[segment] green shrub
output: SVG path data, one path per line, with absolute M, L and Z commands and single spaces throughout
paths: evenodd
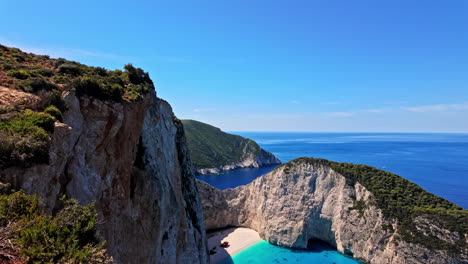
M 27 109 L 23 113 L 17 114 L 8 120 L 4 120 L 0 122 L 0 167 L 17 166 L 29 166 L 30 163 L 48 163 L 48 157 L 49 137 L 47 131 L 53 132 L 54 126 L 55 118 L 49 114 L 45 113 L 37 113 Z
M 27 167 L 34 163 L 48 163 L 49 159 L 48 152 L 49 145 L 47 140 L 39 139 L 34 138 L 34 136 L 20 136 L 16 134 L 10 135 L 0 130 L 0 168 L 3 168 L 11 166 Z
M 15 115 L 12 119 L 0 122 L 0 130 L 3 131 L 8 132 L 12 135 L 14 134 L 18 134 L 21 136 L 31 136 L 36 139 L 41 140 L 47 139 L 47 135 L 46 131 L 52 131 L 54 127 L 55 118 L 49 114 L 43 113 L 37 113 L 27 109 L 23 113 Z
M 61 92 L 58 90 L 51 90 L 53 91 L 49 91 L 43 94 L 44 99 L 45 97 L 45 102 L 46 102 L 50 105 L 52 105 L 56 107 L 63 113 L 68 110 L 65 102 L 61 95 Z
M 78 76 L 82 74 L 83 72 L 81 65 L 80 65 L 77 63 L 69 62 L 65 62 L 58 67 L 58 71 L 61 73 L 69 74 L 74 76 Z
M 11 222 L 32 220 L 36 216 L 41 213 L 42 201 L 35 195 L 27 195 L 22 190 L 9 195 L 0 195 L 0 226 L 5 226 Z
M 111 259 L 106 253 L 104 246 L 104 242 L 100 241 L 96 226 L 97 214 L 94 208 L 94 204 L 83 206 L 79 205 L 76 200 L 68 200 L 64 201 L 64 207 L 58 211 L 56 215 L 52 216 L 48 215 L 43 211 L 41 199 L 34 195 L 27 195 L 22 190 L 8 195 L 0 195 L 0 226 L 7 229 L 14 225 L 13 234 L 10 238 L 14 245 L 19 248 L 24 256 L 27 257 L 28 263 L 110 263 Z
M 150 78 L 148 73 L 143 71 L 141 68 L 135 68 L 132 64 L 128 64 L 124 66 L 125 72 L 130 83 L 135 84 L 139 84 L 146 83 L 153 84 L 151 79 Z
M 22 51 L 20 51 L 17 53 L 12 55 L 16 60 L 18 62 L 25 62 L 26 60 L 25 56 L 20 52 Z
M 30 262 L 47 263 L 88 263 L 92 262 L 95 254 L 100 251 L 104 251 L 104 244 L 99 241 L 96 225 L 97 215 L 94 209 L 94 203 L 86 206 L 81 206 L 74 200 L 70 200 L 66 202 L 65 207 L 61 210 L 53 217 L 47 216 L 43 216 L 34 221 L 33 224 L 21 230 L 18 235 L 17 244 L 22 248 L 25 255 L 29 258 Z
M 53 71 L 48 69 L 38 68 L 40 69 L 36 69 L 33 71 L 34 75 L 38 76 L 49 77 L 53 76 Z
M 93 70 L 94 74 L 101 76 L 107 76 L 107 70 L 101 67 L 95 67 Z
M 49 114 L 45 113 L 36 113 L 30 110 L 25 110 L 24 113 L 24 119 L 26 122 L 30 122 L 35 125 L 44 129 L 49 132 L 53 132 L 54 128 L 55 118 Z
M 53 77 L 54 82 L 61 84 L 64 84 L 69 82 L 69 78 L 65 76 L 63 76 L 57 75 Z
M 131 102 L 142 98 L 144 94 L 146 94 L 149 90 L 150 89 L 148 84 L 146 84 L 142 83 L 144 84 L 134 85 L 132 84 L 128 86 L 125 92 L 124 97 L 126 100 Z
M 42 90 L 50 91 L 58 88 L 57 87 L 57 86 L 52 83 L 41 77 L 35 77 L 27 80 L 19 84 L 18 88 L 26 92 L 34 93 L 39 91 Z
M 104 82 L 100 79 L 97 78 L 81 77 L 72 82 L 72 86 L 75 90 L 77 95 L 80 96 L 86 95 L 98 98 L 98 99 L 105 100 L 121 101 L 124 90 L 124 88 L 117 84 L 112 84 Z
M 62 121 L 62 114 L 60 110 L 55 106 L 53 105 L 51 105 L 46 108 L 45 109 L 43 112 L 52 116 L 56 119 L 60 121 Z
M 12 70 L 7 73 L 8 76 L 23 80 L 30 78 L 31 76 L 26 70 L 22 70 L 16 71 L 18 70 Z

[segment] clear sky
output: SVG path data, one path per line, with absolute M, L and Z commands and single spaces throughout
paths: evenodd
M 75 60 L 92 65 L 115 69 L 129 62 L 148 71 L 155 83 L 158 95 L 170 102 L 179 118 L 190 118 L 210 123 L 228 131 L 345 131 L 432 132 L 468 132 L 468 0 L 462 0 L 304 0 L 188 1 L 120 1 L 86 0 L 74 1 L 0 0 L 0 43 L 21 48 L 27 51 Z

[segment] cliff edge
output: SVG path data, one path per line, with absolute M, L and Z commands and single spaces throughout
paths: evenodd
M 276 169 L 247 185 L 221 191 L 201 181 L 197 181 L 203 205 L 206 229 L 215 229 L 230 226 L 249 227 L 259 232 L 261 237 L 273 244 L 293 248 L 305 248 L 316 240 L 324 241 L 343 253 L 368 263 L 468 263 L 467 226 L 468 212 L 444 199 L 428 193 L 418 186 L 396 175 L 367 166 L 332 162 L 324 160 L 308 158 L 301 158 L 282 165 Z
M 158 98 L 148 74 L 130 65 L 125 65 L 125 71 L 110 71 L 64 60 L 24 53 L 17 49 L 0 46 L 2 60 L 0 80 L 2 104 L 1 119 L 2 147 L 0 167 L 0 182 L 8 183 L 16 190 L 21 189 L 30 194 L 36 194 L 43 199 L 46 212 L 52 213 L 62 206 L 60 198 L 64 195 L 77 200 L 82 204 L 94 202 L 98 216 L 98 229 L 115 263 L 209 263 L 201 203 L 192 171 L 192 166 L 182 124 L 174 115 L 169 104 Z M 26 148 L 21 145 L 24 141 L 35 143 Z M 4 144 L 11 144 L 12 148 L 6 148 Z M 43 119 L 53 122 L 37 122 Z M 48 110 L 57 117 L 52 118 Z

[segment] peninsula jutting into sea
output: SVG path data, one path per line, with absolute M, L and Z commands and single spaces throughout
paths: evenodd
M 0 264 L 210 264 L 468 264 L 468 88 L 468 5 L 464 0 L 439 1 L 367 0 L 343 1 L 244 1 L 89 1 L 25 1 L 2 2 L 0 41 Z

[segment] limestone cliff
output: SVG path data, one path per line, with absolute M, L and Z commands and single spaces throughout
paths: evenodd
M 68 109 L 63 115 L 63 122 L 56 122 L 50 143 L 49 164 L 37 164 L 27 168 L 10 167 L 0 171 L 0 181 L 11 183 L 14 189 L 22 188 L 29 193 L 36 193 L 44 199 L 47 210 L 51 212 L 60 206 L 60 197 L 64 194 L 85 204 L 95 201 L 99 219 L 100 233 L 107 242 L 108 251 L 116 263 L 208 263 L 207 248 L 201 205 L 196 185 L 191 171 L 192 167 L 182 125 L 173 115 L 170 105 L 157 98 L 154 91 L 150 91 L 143 99 L 132 102 L 121 102 L 105 101 L 86 96 L 77 97 L 73 92 L 64 92 L 63 97 Z
M 244 152 L 239 161 L 228 164 L 214 168 L 204 168 L 196 169 L 197 174 L 217 174 L 227 170 L 232 170 L 238 168 L 246 168 L 250 167 L 257 168 L 264 166 L 272 165 L 276 164 L 280 164 L 282 162 L 278 158 L 271 153 L 263 149 L 260 149 L 259 154 L 250 153 L 248 152 Z
M 429 226 L 431 242 L 450 242 L 460 246 L 462 252 L 450 253 L 446 250 L 430 249 L 420 244 L 407 242 L 399 235 L 398 229 L 403 227 L 396 218 L 385 216 L 383 212 L 377 205 L 375 196 L 358 181 L 352 181 L 328 166 L 314 162 L 293 162 L 280 167 L 247 185 L 221 191 L 201 181 L 197 182 L 202 199 L 206 228 L 213 229 L 229 226 L 241 226 L 251 228 L 259 232 L 261 237 L 273 244 L 296 248 L 306 248 L 309 243 L 317 239 L 328 243 L 344 253 L 366 262 L 379 264 L 392 263 L 467 263 L 466 233 L 449 231 L 433 221 L 423 217 L 418 218 L 417 228 L 423 229 L 424 225 Z
M 182 120 L 187 137 L 189 150 L 190 150 L 195 169 L 198 174 L 211 174 L 220 173 L 226 170 L 230 170 L 238 168 L 253 167 L 257 168 L 263 166 L 277 164 L 282 162 L 271 153 L 263 149 L 253 140 L 236 135 L 227 133 L 218 128 L 208 124 L 193 120 Z

